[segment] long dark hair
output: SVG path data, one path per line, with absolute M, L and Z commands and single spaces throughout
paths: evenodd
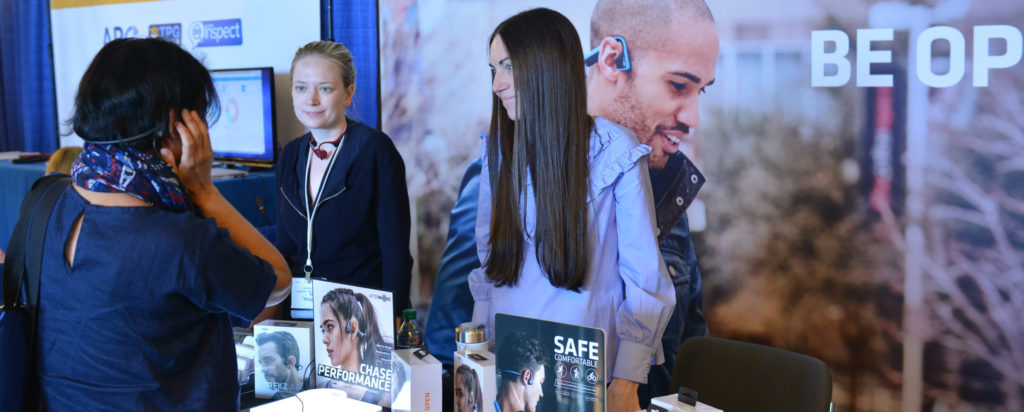
M 490 136 L 487 143 L 492 202 L 490 253 L 486 260 L 485 271 L 489 279 L 498 286 L 517 285 L 524 255 L 524 236 L 520 208 L 525 186 L 524 179 L 529 174 L 536 201 L 536 222 L 535 245 L 537 258 L 553 286 L 578 291 L 583 282 L 587 267 L 587 246 L 586 242 L 589 165 L 587 157 L 593 120 L 587 113 L 584 66 L 579 36 L 569 20 L 556 12 L 543 7 L 520 13 L 502 22 L 490 36 L 491 43 L 499 34 L 507 50 L 514 70 L 514 85 L 518 109 L 516 122 L 511 120 L 497 95 L 493 96 Z
M 75 132 L 83 139 L 96 142 L 111 141 L 137 135 L 150 130 L 168 132 L 172 126 L 170 114 L 172 110 L 190 109 L 206 116 L 211 124 L 218 117 L 220 107 L 215 86 L 207 69 L 192 55 L 175 44 L 158 38 L 134 39 L 115 39 L 105 45 L 96 55 L 82 77 L 75 99 L 74 113 L 69 121 Z M 154 132 L 150 138 L 126 143 L 122 145 L 152 151 L 152 141 L 161 135 Z
M 365 295 L 346 288 L 338 288 L 330 291 L 323 297 L 322 304 L 327 303 L 343 328 L 347 324 L 349 319 L 356 318 L 358 330 L 353 332 L 358 336 L 361 363 L 368 363 L 375 366 L 379 366 L 377 349 L 379 345 L 385 344 L 378 326 L 377 317 L 373 305 Z

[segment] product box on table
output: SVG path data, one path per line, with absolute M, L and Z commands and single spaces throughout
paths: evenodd
M 310 374 L 313 361 L 313 326 L 312 322 L 275 320 L 267 319 L 254 326 L 254 335 L 256 343 L 256 369 L 255 397 L 263 399 L 279 399 L 291 396 L 309 387 L 306 377 Z
M 393 362 L 393 390 L 392 412 L 423 412 L 440 411 L 442 407 L 442 367 L 440 361 L 433 357 L 426 348 L 414 348 L 412 349 L 399 349 L 394 351 Z

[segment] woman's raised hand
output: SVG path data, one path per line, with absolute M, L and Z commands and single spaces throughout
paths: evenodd
M 192 110 L 183 109 L 180 114 L 180 118 L 174 125 L 181 142 L 180 161 L 170 148 L 161 148 L 160 153 L 161 157 L 173 167 L 182 184 L 193 198 L 201 197 L 216 189 L 212 182 L 211 171 L 213 156 L 212 148 L 206 123 L 198 113 Z

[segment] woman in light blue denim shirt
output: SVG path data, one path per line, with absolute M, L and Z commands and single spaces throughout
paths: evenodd
M 475 301 L 473 319 L 493 328 L 495 313 L 506 313 L 604 329 L 607 334 L 607 367 L 611 374 L 607 411 L 638 411 L 636 384 L 646 382 L 649 366 L 663 362 L 660 340 L 675 302 L 674 290 L 657 246 L 653 203 L 645 155 L 651 151 L 630 132 L 605 119 L 587 115 L 583 55 L 578 35 L 567 18 L 549 9 L 533 9 L 514 16 L 500 24 L 491 36 L 489 59 L 493 77 L 492 88 L 494 93 L 490 131 L 484 147 L 476 229 L 478 255 L 485 266 L 470 273 L 469 284 Z M 531 411 L 538 399 L 528 399 L 523 409 Z

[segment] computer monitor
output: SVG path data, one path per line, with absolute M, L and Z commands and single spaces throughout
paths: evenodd
M 274 94 L 274 73 L 271 67 L 224 69 L 210 70 L 220 101 L 221 110 L 219 118 L 209 130 L 215 161 L 265 167 L 272 167 L 276 159 L 276 145 Z

